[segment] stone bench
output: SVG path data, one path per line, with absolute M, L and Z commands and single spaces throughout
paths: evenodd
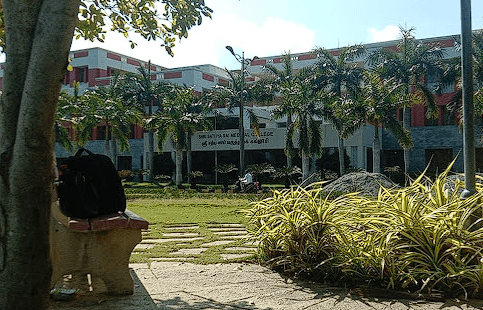
M 53 268 L 51 285 L 52 289 L 65 275 L 72 274 L 91 275 L 91 278 L 98 278 L 103 281 L 107 289 L 107 293 L 117 295 L 133 294 L 133 280 L 129 271 L 129 258 L 134 248 L 142 239 L 141 230 L 148 228 L 148 222 L 134 213 L 128 210 L 122 213 L 86 220 L 68 218 L 61 213 L 56 205 L 52 211 L 51 229 L 50 239 L 52 264 Z

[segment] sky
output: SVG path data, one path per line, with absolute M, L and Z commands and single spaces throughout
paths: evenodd
M 104 43 L 73 39 L 72 50 L 94 47 L 100 47 L 132 57 L 170 68 L 206 64 L 210 64 L 229 69 L 237 69 L 240 65 L 225 47 L 229 45 L 240 55 L 244 52 L 246 58 L 274 56 L 286 52 L 297 53 L 308 52 L 317 47 L 323 47 L 328 49 L 357 44 L 364 44 L 399 39 L 399 26 L 416 29 L 415 34 L 417 38 L 423 38 L 461 34 L 460 1 L 456 0 L 287 0 L 205 0 L 205 4 L 213 9 L 212 19 L 204 18 L 202 24 L 191 29 L 188 33 L 188 37 L 176 42 L 174 57 L 168 55 L 158 41 L 147 41 L 140 37 L 132 36 L 138 46 L 132 50 L 128 41 L 124 36 L 109 32 Z M 472 29 L 483 29 L 483 0 L 472 0 Z

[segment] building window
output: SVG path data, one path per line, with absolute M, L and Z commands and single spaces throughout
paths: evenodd
M 88 77 L 87 72 L 88 74 L 88 69 L 85 67 L 76 68 L 78 69 L 78 71 L 77 78 L 78 82 L 83 83 L 88 82 Z
M 132 170 L 132 156 L 117 156 L 118 166 L 117 168 L 120 172 L 120 170 Z

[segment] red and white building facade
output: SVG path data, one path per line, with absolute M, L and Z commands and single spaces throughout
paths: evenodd
M 421 171 L 430 163 L 439 170 L 453 159 L 463 148 L 462 136 L 457 125 L 457 117 L 444 108 L 456 91 L 456 86 L 452 85 L 444 90 L 443 95 L 435 97 L 440 109 L 438 120 L 426 120 L 424 106 L 414 106 L 411 111 L 412 135 L 414 146 L 411 151 L 410 167 L 414 171 Z M 64 77 L 63 89 L 72 90 L 74 81 L 80 82 L 80 90 L 108 84 L 112 75 L 118 72 L 136 72 L 139 66 L 148 67 L 148 61 L 134 58 L 100 48 L 71 51 L 70 57 L 73 70 Z M 215 122 L 221 125 L 213 131 L 196 133 L 192 140 L 193 162 L 193 170 L 200 170 L 207 174 L 213 174 L 213 167 L 218 164 L 238 162 L 237 126 L 235 121 L 238 117 L 238 108 L 231 111 L 221 109 L 220 112 L 226 116 L 226 120 Z M 262 138 L 255 137 L 249 126 L 248 118 L 244 123 L 246 127 L 246 156 L 248 163 L 269 162 L 276 166 L 285 166 L 284 143 L 285 119 L 275 120 L 271 118 L 271 107 L 252 107 L 260 117 Z M 230 83 L 229 75 L 221 68 L 211 65 L 203 65 L 175 68 L 170 69 L 151 62 L 151 77 L 153 81 L 165 81 L 193 87 L 197 93 L 209 89 L 218 84 Z M 350 159 L 351 166 L 372 171 L 372 145 L 374 128 L 368 124 L 345 141 L 346 152 Z M 138 170 L 146 167 L 146 149 L 143 139 L 143 129 L 136 127 L 130 140 L 131 148 L 127 153 L 119 154 L 118 169 Z M 389 132 L 383 131 L 381 140 L 382 160 L 383 166 L 403 166 L 402 150 Z M 247 68 L 250 74 L 249 81 L 263 73 L 263 65 L 270 64 L 282 67 L 282 55 L 254 59 Z M 460 52 L 455 46 L 455 36 L 424 39 L 429 44 L 437 44 L 445 50 L 445 58 L 460 57 Z M 294 70 L 313 65 L 317 60 L 317 54 L 307 53 L 292 54 Z M 337 146 L 337 135 L 329 123 L 323 123 L 324 147 L 334 153 Z M 159 154 L 159 164 L 167 167 L 160 169 L 160 174 L 168 174 L 170 164 L 165 164 L 174 158 L 174 150 L 168 142 L 164 149 L 164 154 Z M 364 45 L 367 53 L 380 48 L 396 49 L 397 40 Z M 86 146 L 97 153 L 103 153 L 103 141 L 93 131 L 93 140 Z M 483 171 L 483 148 L 478 144 L 477 153 L 477 168 Z M 58 157 L 66 157 L 72 154 L 56 145 L 56 153 Z M 456 162 L 455 169 L 461 171 L 463 166 L 463 160 L 461 155 Z M 427 77 L 428 84 L 436 82 L 438 77 Z M 340 49 L 328 49 L 334 56 L 338 56 Z M 481 136 L 481 121 L 476 129 L 477 137 Z M 367 66 L 362 58 L 354 60 L 362 66 Z M 3 63 L 0 70 L 0 87 L 3 76 Z

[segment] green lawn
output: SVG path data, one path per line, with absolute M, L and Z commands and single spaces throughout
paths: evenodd
M 165 225 L 195 223 L 199 224 L 208 223 L 244 223 L 244 217 L 238 212 L 247 206 L 250 200 L 241 198 L 237 199 L 215 198 L 210 198 L 168 198 L 164 199 L 160 198 L 152 199 L 136 199 L 128 201 L 128 209 L 143 217 L 152 225 L 167 226 Z
M 235 258 L 229 259 L 223 258 L 222 254 L 241 254 L 240 250 L 229 250 L 225 248 L 241 247 L 246 246 L 247 240 L 243 239 L 237 239 L 230 243 L 210 247 L 201 254 L 192 254 L 172 255 L 171 253 L 185 249 L 197 249 L 203 244 L 222 240 L 221 236 L 214 233 L 211 228 L 225 224 L 246 224 L 246 219 L 240 211 L 248 207 L 249 203 L 254 200 L 256 196 L 252 195 L 204 194 L 186 191 L 178 191 L 178 193 L 164 193 L 167 198 L 161 198 L 163 192 L 153 194 L 159 198 L 137 198 L 128 200 L 127 208 L 150 222 L 149 231 L 143 235 L 143 240 L 164 239 L 169 239 L 165 233 L 187 232 L 197 234 L 198 240 L 191 240 L 188 236 L 174 241 L 150 244 L 150 248 L 136 250 L 131 257 L 131 262 L 149 262 L 153 259 L 166 259 L 175 257 L 181 260 L 202 264 L 252 260 L 255 256 L 248 258 Z M 196 226 L 196 229 L 181 229 L 182 226 Z M 146 192 L 145 197 L 151 197 L 153 192 Z M 184 197 L 174 197 L 180 195 Z

